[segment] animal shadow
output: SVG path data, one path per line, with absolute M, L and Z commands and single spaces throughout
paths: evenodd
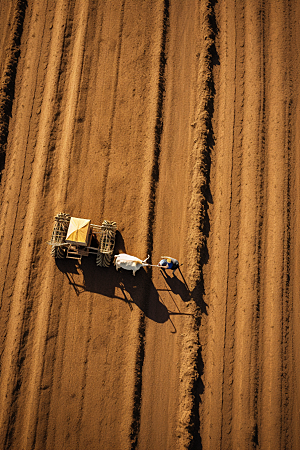
M 134 303 L 148 318 L 158 323 L 165 323 L 169 318 L 169 313 L 165 305 L 161 303 L 158 293 L 151 279 L 142 267 L 133 277 L 132 271 L 121 270 L 117 271 L 113 265 L 106 268 L 97 266 L 95 257 L 91 255 L 87 258 L 82 258 L 81 263 L 75 260 L 66 259 L 60 260 L 56 260 L 56 264 L 59 270 L 66 275 L 70 284 L 78 296 L 83 292 L 89 292 L 99 294 L 113 299 L 117 299 L 126 302 L 132 311 Z M 82 283 L 75 282 L 75 275 L 81 275 Z

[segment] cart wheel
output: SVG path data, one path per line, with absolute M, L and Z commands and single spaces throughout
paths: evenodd
M 112 259 L 112 254 L 108 254 L 98 253 L 96 260 L 96 262 L 97 266 L 104 267 L 109 267 Z
M 105 220 L 102 222 L 102 226 L 107 226 L 112 227 L 116 230 L 117 229 L 117 225 L 116 222 L 112 221 L 109 221 Z
M 96 259 L 96 265 L 102 267 L 104 266 L 104 254 L 100 253 L 98 253 Z
M 60 246 L 51 245 L 51 256 L 56 259 L 61 259 L 65 258 L 66 254 L 65 249 Z
M 70 221 L 70 215 L 66 213 L 60 213 L 55 216 L 55 220 L 62 220 L 69 223 Z
M 103 267 L 109 267 L 111 263 L 112 258 L 112 254 L 104 254 L 103 257 Z

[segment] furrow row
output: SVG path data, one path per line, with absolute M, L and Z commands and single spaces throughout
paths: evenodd
M 153 138 L 150 175 L 148 208 L 147 215 L 147 230 L 146 253 L 152 257 L 153 251 L 153 235 L 154 231 L 157 188 L 159 181 L 159 172 L 160 162 L 161 144 L 163 129 L 163 120 L 165 89 L 166 44 L 169 24 L 169 0 L 164 0 L 161 10 L 161 23 L 158 29 L 161 31 L 159 53 L 155 72 L 156 86 L 155 98 L 157 103 L 155 112 L 151 112 L 155 118 L 155 127 L 153 131 L 154 138 Z M 140 429 L 141 409 L 143 382 L 143 368 L 145 353 L 146 319 L 145 315 L 141 313 L 139 318 L 138 343 L 136 358 L 133 412 L 130 436 L 131 444 L 131 450 L 137 449 L 138 444 L 139 435 Z M 151 300 L 151 288 L 148 290 L 147 282 L 144 287 L 145 305 L 150 304 Z M 152 268 L 149 268 L 148 275 L 152 277 Z M 146 310 L 149 310 L 149 306 L 146 306 Z
M 224 402 L 224 373 L 226 361 L 224 354 L 228 330 L 228 318 L 230 313 L 228 301 L 228 288 L 230 244 L 232 237 L 232 224 L 231 211 L 234 204 L 233 188 L 234 184 L 233 173 L 234 162 L 233 157 L 233 151 L 235 134 L 234 127 L 236 120 L 236 86 L 237 78 L 236 71 L 237 61 L 235 51 L 237 40 L 235 26 L 235 6 L 234 1 L 220 3 L 216 9 L 217 22 L 219 29 L 217 39 L 217 49 L 222 65 L 214 67 L 214 77 L 216 81 L 215 112 L 213 124 L 216 138 L 216 146 L 212 158 L 213 163 L 211 170 L 212 212 L 210 212 L 211 230 L 208 246 L 209 258 L 208 266 L 204 270 L 205 300 L 208 306 L 208 318 L 204 317 L 202 333 L 204 370 L 204 392 L 202 398 L 200 432 L 203 448 L 216 450 L 221 448 L 223 422 L 222 409 Z
M 217 111 L 215 123 L 218 153 L 213 165 L 213 226 L 210 247 L 210 273 L 205 278 L 209 287 L 207 298 L 210 308 L 204 362 L 204 378 L 205 386 L 201 410 L 205 419 L 200 431 L 206 448 L 250 449 L 258 445 L 262 448 L 287 448 L 290 437 L 287 428 L 291 418 L 291 405 L 289 400 L 292 364 L 290 286 L 291 167 L 292 91 L 292 74 L 283 67 L 289 67 L 290 52 L 284 50 L 293 46 L 293 28 L 288 26 L 291 6 L 284 2 L 258 5 L 234 1 L 230 4 L 221 1 L 216 10 L 220 27 L 218 47 L 224 68 L 215 70 L 217 82 Z M 220 247 L 229 249 L 222 267 L 220 263 Z M 221 159 L 232 160 L 232 169 L 228 165 L 227 180 L 224 176 L 225 168 Z M 225 120 L 220 111 L 233 110 L 232 120 Z M 221 214 L 226 199 L 230 199 L 229 209 Z M 221 88 L 226 85 L 226 91 Z
M 23 25 L 27 4 L 27 0 L 17 0 L 13 14 L 10 34 L 7 46 L 6 55 L 3 70 L 3 74 L 1 74 L 0 101 L 0 184 L 2 177 L 2 172 L 5 167 L 6 151 L 9 121 L 11 116 L 15 87 L 15 82 L 16 74 L 20 52 L 20 43 L 23 30 Z
M 67 188 L 67 180 L 69 176 L 69 162 L 72 149 L 73 137 L 73 133 L 75 126 L 75 121 L 83 61 L 83 52 L 88 12 L 88 8 L 85 2 L 78 2 L 75 7 L 74 11 L 68 12 L 67 6 L 65 2 L 58 2 L 56 6 L 56 17 L 54 21 L 58 19 L 58 15 L 62 17 L 60 25 L 64 32 L 67 22 L 67 14 L 75 14 L 76 24 L 76 32 L 74 36 L 74 45 L 68 73 L 67 83 L 65 89 L 67 101 L 65 106 L 67 113 L 64 117 L 62 128 L 62 137 L 59 142 L 56 155 L 59 169 L 55 187 L 52 211 L 53 216 L 65 204 L 65 200 Z M 39 391 L 38 387 L 41 385 L 43 366 L 43 356 L 45 352 L 53 294 L 54 265 L 47 251 L 47 262 L 45 262 L 45 276 L 44 281 L 39 290 L 39 296 L 40 300 L 37 307 L 35 322 L 32 332 L 32 345 L 35 350 L 31 355 L 31 363 L 30 370 L 31 376 L 26 395 L 27 399 L 24 427 L 22 432 L 23 438 L 30 450 L 37 438 L 36 433 L 38 420 L 39 400 Z M 65 37 L 65 33 L 59 36 L 60 54 L 60 61 L 66 51 L 63 47 Z M 57 88 L 53 91 L 56 95 Z
M 207 239 L 209 235 L 209 227 L 208 210 L 210 199 L 209 183 L 210 177 L 211 153 L 214 146 L 214 137 L 212 121 L 214 109 L 214 96 L 215 92 L 213 76 L 213 68 L 218 59 L 215 47 L 215 38 L 217 30 L 215 21 L 214 2 L 209 1 L 202 2 L 197 13 L 201 24 L 199 36 L 199 49 L 197 66 L 194 114 L 192 125 L 192 145 L 190 158 L 191 168 L 191 194 L 188 207 L 189 211 L 189 219 L 187 245 L 189 250 L 189 264 L 188 275 L 191 297 L 187 310 L 191 316 L 185 325 L 186 329 L 183 333 L 180 375 L 180 387 L 179 408 L 177 432 L 179 437 L 177 444 L 179 448 L 197 448 L 201 445 L 200 426 L 202 419 L 200 412 L 200 396 L 203 391 L 203 370 L 202 347 L 199 335 L 202 317 L 206 312 L 206 306 L 203 299 L 204 290 L 203 277 L 203 267 L 207 260 L 208 255 L 207 246 Z
M 9 415 L 13 414 L 14 420 L 18 420 L 19 412 L 10 410 L 13 400 L 16 408 L 27 390 L 30 398 L 27 404 L 27 415 L 17 422 L 17 426 L 21 428 L 22 432 L 17 438 L 24 448 L 30 448 L 33 443 L 31 434 L 35 428 L 29 430 L 32 424 L 33 390 L 33 386 L 39 385 L 39 381 L 36 381 L 41 367 L 37 368 L 35 363 L 42 353 L 41 343 L 39 338 L 32 350 L 33 364 L 29 369 L 27 360 L 29 355 L 26 349 L 26 361 L 24 370 L 29 370 L 31 374 L 30 383 L 23 383 L 22 378 L 18 377 L 16 366 L 23 340 L 22 336 L 27 336 L 25 344 L 36 340 L 36 333 L 30 334 L 30 324 L 26 319 L 31 300 L 29 294 L 30 271 L 36 233 L 38 213 L 41 203 L 42 192 L 46 163 L 48 156 L 48 144 L 52 119 L 54 99 L 58 77 L 60 62 L 61 46 L 63 41 L 65 17 L 63 13 L 64 9 L 63 1 L 56 4 L 56 16 L 52 33 L 52 39 L 48 63 L 52 70 L 47 72 L 43 93 L 43 101 L 41 105 L 39 127 L 37 133 L 34 160 L 32 166 L 32 174 L 28 195 L 28 199 L 22 243 L 20 247 L 20 255 L 17 266 L 8 324 L 5 350 L 3 356 L 3 369 L 1 382 L 5 384 L 6 388 L 2 385 L 1 393 L 5 396 L 1 418 L 1 424 L 3 432 Z M 40 309 L 31 316 L 39 318 L 41 311 L 47 311 L 39 297 L 37 301 Z M 34 22 L 37 16 L 43 18 L 38 9 L 41 5 L 37 3 L 32 15 Z M 16 435 L 12 436 L 10 431 L 16 427 L 11 425 L 7 435 L 7 439 L 16 439 Z M 39 329 L 45 333 L 47 328 L 41 319 Z M 15 384 L 19 385 L 16 393 Z M 24 120 L 21 114 L 19 121 Z M 15 146 L 19 145 L 16 140 Z

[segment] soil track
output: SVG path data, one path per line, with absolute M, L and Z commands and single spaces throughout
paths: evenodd
M 300 318 L 298 276 L 299 144 L 298 70 L 300 37 L 298 29 L 300 8 L 296 1 L 172 0 L 139 1 L 33 0 L 4 1 L 0 5 L 1 40 L 0 141 L 0 284 L 1 306 L 0 449 L 106 449 L 225 449 L 300 449 L 299 410 L 300 341 L 298 322 Z M 134 278 L 130 273 L 97 267 L 92 257 L 77 261 L 52 259 L 47 242 L 51 236 L 54 215 L 61 211 L 99 223 L 106 219 L 118 222 L 116 253 L 124 251 L 142 258 L 149 254 L 154 265 L 164 253 L 176 257 L 183 264 L 177 278 L 163 274 L 157 269 L 139 271 Z

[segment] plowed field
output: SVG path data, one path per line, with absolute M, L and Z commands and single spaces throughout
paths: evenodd
M 300 4 L 295 0 L 2 0 L 0 4 L 0 283 L 0 345 L 1 365 L 0 388 L 0 450 L 15 450 L 199 450 L 296 450 L 300 449 L 300 358 L 299 250 L 300 116 L 299 96 L 300 74 Z M 115 254 L 125 252 L 155 264 L 166 254 L 178 259 L 182 265 L 175 275 L 153 267 L 140 268 L 135 277 L 128 271 L 97 267 L 94 255 L 77 260 L 51 258 L 50 241 L 55 215 L 60 212 L 89 219 L 96 225 L 105 220 L 117 221 Z

